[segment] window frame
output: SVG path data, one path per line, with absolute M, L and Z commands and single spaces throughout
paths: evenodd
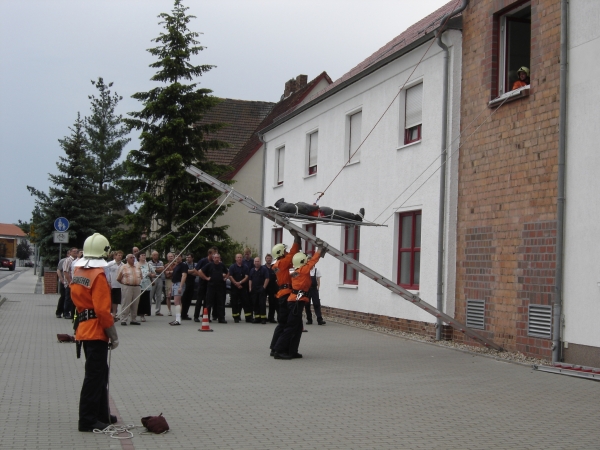
M 403 125 L 404 133 L 403 145 L 408 145 L 422 140 L 423 109 L 423 104 L 424 84 L 422 80 L 419 82 L 415 83 L 405 89 L 404 96 L 404 121 Z M 421 119 L 420 123 L 412 125 L 411 127 L 407 127 L 407 109 L 408 103 L 407 99 L 409 91 L 417 86 L 421 86 L 421 101 L 420 105 L 421 115 Z M 411 136 L 413 131 L 417 131 L 417 138 L 412 140 Z
M 344 254 L 359 262 L 360 248 L 360 226 L 346 225 L 344 228 Z M 359 272 L 355 269 L 349 266 L 349 264 L 344 264 L 343 271 L 343 284 L 354 285 L 358 285 L 358 280 Z M 348 247 L 348 236 L 350 231 L 354 234 L 354 248 L 350 249 Z M 348 268 L 351 271 L 352 277 L 347 279 L 347 274 Z
M 352 158 L 352 155 L 356 149 L 352 149 L 352 133 L 353 125 L 352 127 L 353 120 L 352 118 L 360 114 L 360 128 L 357 124 L 355 127 L 355 132 L 358 127 L 359 134 L 358 141 L 358 146 L 360 146 L 362 142 L 362 120 L 363 116 L 362 114 L 363 110 L 361 108 L 353 111 L 347 114 L 347 143 L 345 147 L 345 161 L 347 165 L 351 165 L 360 162 L 361 151 L 360 148 Z
M 422 210 L 417 210 L 413 211 L 408 211 L 399 214 L 398 231 L 398 253 L 397 284 L 405 289 L 418 290 L 421 283 L 414 283 L 415 265 L 415 257 L 416 253 L 421 253 L 421 246 L 417 247 L 415 245 L 415 239 L 417 231 L 416 222 L 417 224 L 417 216 L 421 216 L 421 222 L 422 220 Z M 402 218 L 412 216 L 411 237 L 410 239 L 411 247 L 402 248 L 403 237 Z M 401 283 L 402 259 L 402 253 L 410 253 L 410 283 L 407 284 Z M 419 264 L 419 274 L 420 272 L 420 262 Z
M 522 0 L 513 4 L 508 7 L 501 10 L 494 14 L 492 52 L 492 83 L 491 102 L 500 97 L 504 98 L 509 97 L 508 102 L 521 97 L 529 95 L 528 90 L 521 95 L 508 95 L 511 91 L 510 81 L 508 77 L 508 73 L 509 69 L 508 64 L 509 57 L 508 56 L 509 49 L 507 24 L 509 21 L 518 22 L 526 22 L 526 20 L 517 18 L 510 17 L 526 8 L 531 8 L 531 0 Z M 531 33 L 530 36 L 529 62 L 527 65 L 531 70 Z M 531 18 L 529 22 L 531 30 Z
M 307 134 L 307 162 L 306 166 L 308 175 L 315 175 L 318 171 L 318 137 L 319 130 L 317 129 Z M 312 145 L 313 141 L 312 138 L 315 134 L 317 137 L 316 151 L 315 149 L 317 160 L 317 164 L 310 166 L 311 158 Z
M 285 160 L 285 145 L 276 148 L 276 153 L 275 176 L 275 186 L 282 186 L 284 183 Z M 283 161 L 281 165 L 280 159 L 283 153 Z M 283 167 L 280 166 L 283 164 Z
M 278 227 L 273 229 L 272 242 L 272 246 L 277 245 L 275 244 L 283 243 L 283 229 L 282 227 Z
M 316 247 L 311 243 L 305 240 L 304 243 L 304 253 L 308 256 L 312 256 L 316 251 Z M 316 236 L 316 229 L 317 225 L 314 223 L 310 224 L 306 224 L 303 228 L 308 232 Z

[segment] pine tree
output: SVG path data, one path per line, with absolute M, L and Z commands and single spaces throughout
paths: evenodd
M 126 185 L 130 191 L 138 194 L 137 202 L 141 205 L 136 213 L 128 217 L 129 222 L 139 234 L 148 234 L 150 239 L 162 236 L 176 229 L 175 233 L 154 246 L 159 249 L 183 248 L 210 216 L 215 208 L 210 208 L 183 226 L 179 226 L 217 198 L 219 193 L 208 187 L 199 183 L 185 171 L 185 167 L 192 164 L 216 176 L 222 174 L 226 168 L 207 161 L 204 155 L 206 150 L 227 147 L 225 143 L 212 139 L 206 139 L 206 134 L 217 131 L 223 125 L 217 124 L 197 125 L 204 114 L 220 101 L 211 94 L 211 90 L 197 87 L 193 80 L 214 67 L 210 65 L 193 65 L 190 59 L 204 49 L 197 40 L 199 33 L 188 30 L 188 24 L 194 16 L 186 15 L 187 8 L 182 5 L 180 0 L 176 0 L 171 14 L 163 13 L 159 15 L 165 31 L 152 41 L 159 45 L 148 50 L 158 60 L 149 66 L 158 70 L 151 79 L 163 85 L 146 92 L 136 93 L 132 97 L 144 103 L 142 111 L 130 113 L 131 118 L 124 121 L 131 127 L 141 131 L 140 148 L 129 153 L 126 163 L 130 177 Z M 192 249 L 202 249 L 215 241 L 228 240 L 225 228 L 211 228 L 210 237 L 205 233 Z
M 53 243 L 52 233 L 54 229 L 53 225 L 56 218 L 65 217 L 70 221 L 69 236 L 71 246 L 82 247 L 86 238 L 95 232 L 107 233 L 101 227 L 103 213 L 91 180 L 91 163 L 86 153 L 86 138 L 84 134 L 84 122 L 78 113 L 77 118 L 71 130 L 71 134 L 63 139 L 59 139 L 59 143 L 67 156 L 60 156 L 57 165 L 59 175 L 49 174 L 49 179 L 53 184 L 47 194 L 30 186 L 26 187 L 35 198 L 37 212 L 34 216 L 33 222 L 36 227 L 41 256 L 51 263 L 58 261 L 58 244 Z
M 122 116 L 115 114 L 115 110 L 122 97 L 116 93 L 112 94 L 110 88 L 114 83 L 105 84 L 100 76 L 97 81 L 90 81 L 98 90 L 98 96 L 91 95 L 87 97 L 91 100 L 91 115 L 85 118 L 86 150 L 91 164 L 90 173 L 95 192 L 98 196 L 97 203 L 102 205 L 101 210 L 105 213 L 102 219 L 105 223 L 103 228 L 111 230 L 122 220 L 122 216 L 118 214 L 125 210 L 128 202 L 119 183 L 125 174 L 124 164 L 119 162 L 123 149 L 130 139 L 125 137 L 130 133 L 128 127 L 123 123 Z

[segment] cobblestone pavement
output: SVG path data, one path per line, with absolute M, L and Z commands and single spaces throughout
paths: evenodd
M 531 368 L 335 323 L 308 326 L 299 350 L 305 355 L 302 360 L 280 361 L 268 357 L 268 347 L 274 325 L 232 324 L 212 324 L 214 333 L 198 333 L 199 324 L 187 320 L 181 327 L 169 327 L 170 317 L 150 317 L 142 326 L 117 326 L 121 343 L 111 357 L 111 397 L 122 423 L 140 425 L 140 417 L 163 413 L 172 428 L 166 435 L 138 435 L 143 430 L 136 427 L 134 439 L 123 441 L 77 431 L 78 397 L 84 370 L 84 359 L 76 360 L 74 344 L 58 344 L 56 333 L 70 333 L 70 321 L 54 318 L 56 295 L 4 294 L 7 299 L 0 308 L 0 432 L 2 449 L 350 449 L 600 449 L 600 428 L 597 423 L 600 388 L 598 382 L 533 371 Z

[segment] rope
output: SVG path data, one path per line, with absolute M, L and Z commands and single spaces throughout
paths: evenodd
M 175 263 L 177 257 L 183 254 L 185 251 L 199 235 L 206 227 L 207 225 L 212 219 L 227 200 L 230 196 L 233 190 L 231 190 L 214 212 L 192 239 L 188 243 L 175 257 L 172 261 L 165 266 L 164 269 L 165 270 Z M 142 293 L 139 294 L 127 307 L 123 308 L 120 313 L 116 317 L 118 322 L 121 320 L 125 311 L 126 311 L 141 297 Z M 151 286 L 155 283 L 158 277 L 151 282 Z
M 433 171 L 433 173 L 418 186 L 416 190 L 411 193 L 409 197 L 405 199 L 401 205 L 394 209 L 394 210 L 386 219 L 383 223 L 384 224 L 422 187 L 425 183 L 443 167 L 444 167 L 448 160 L 452 158 L 465 142 L 483 126 L 503 105 L 508 100 L 508 96 L 495 110 L 491 112 L 481 124 L 451 153 L 448 159 Z M 407 191 L 409 187 L 416 182 L 427 169 L 432 166 L 435 161 L 440 157 L 436 156 L 435 160 L 403 191 L 377 216 L 377 218 L 397 200 L 403 193 Z M 461 132 L 442 153 L 447 152 L 448 148 L 461 136 Z M 478 117 L 482 114 L 480 113 L 477 117 Z
M 325 189 L 320 193 L 315 202 L 316 203 L 324 196 L 326 192 L 342 172 L 344 168 L 348 165 L 357 152 L 358 152 L 388 111 L 400 94 L 406 84 L 411 78 L 414 73 L 429 51 L 432 46 L 458 6 L 459 2 L 457 0 L 456 4 L 451 12 L 447 17 L 445 22 L 439 26 L 435 36 L 431 41 L 424 54 L 415 66 L 410 74 L 384 111 L 366 136 L 362 141 L 355 151 L 351 154 L 349 158 Z

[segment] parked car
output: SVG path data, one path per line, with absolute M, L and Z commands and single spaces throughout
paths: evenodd
M 33 261 L 26 261 L 24 264 L 25 267 L 34 267 L 34 265 Z
M 14 271 L 15 269 L 15 263 L 13 260 L 6 258 L 2 257 L 1 259 L 0 257 L 0 267 L 4 268 L 8 268 L 9 271 Z

